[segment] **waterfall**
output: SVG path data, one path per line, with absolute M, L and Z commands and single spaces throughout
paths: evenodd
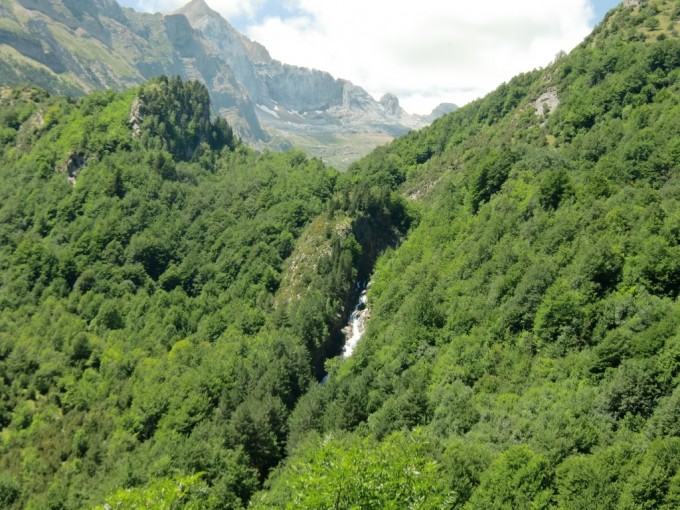
M 343 350 L 343 357 L 347 358 L 351 356 L 365 330 L 366 322 L 370 315 L 370 311 L 367 307 L 367 287 L 362 290 L 359 300 L 350 316 L 348 324 L 343 330 L 345 338 L 345 344 Z

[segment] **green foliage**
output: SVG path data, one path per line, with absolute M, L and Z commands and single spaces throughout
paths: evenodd
M 636 473 L 631 476 L 622 494 L 619 507 L 625 509 L 642 508 L 654 508 L 667 509 L 676 508 L 680 502 L 680 441 L 676 438 L 651 443 L 649 451 L 644 454 Z
M 337 300 L 323 310 L 321 332 L 310 351 L 285 316 L 293 316 L 294 303 L 275 309 L 286 265 L 308 223 L 320 215 L 335 189 L 338 173 L 299 153 L 255 155 L 239 143 L 222 120 L 212 120 L 204 86 L 164 77 L 125 94 L 100 93 L 75 101 L 53 98 L 28 87 L 3 96 L 4 121 L 15 134 L 3 140 L 1 220 L 0 346 L 0 418 L 3 428 L 0 468 L 5 506 L 80 508 L 107 500 L 110 505 L 145 507 L 155 501 L 158 508 L 183 507 L 191 500 L 196 508 L 237 508 L 245 504 L 262 479 L 285 456 L 288 414 L 317 371 L 314 361 L 330 342 L 330 331 L 353 283 L 347 281 L 334 290 Z M 317 291 L 325 293 L 332 281 L 355 277 L 359 246 L 348 241 L 329 252 L 336 269 L 332 280 L 320 280 Z M 139 110 L 140 133 L 128 123 L 134 109 Z M 298 318 L 301 332 L 311 318 L 301 311 Z
M 470 499 L 466 507 L 471 509 L 480 508 L 496 508 L 501 509 L 524 508 L 548 508 L 552 496 L 550 488 L 550 483 L 552 476 L 548 460 L 533 453 L 527 446 L 517 446 L 507 450 L 492 463 L 482 477 L 479 487 Z
M 105 505 L 95 507 L 95 510 L 114 509 L 139 510 L 147 509 L 154 510 L 171 510 L 176 509 L 197 510 L 208 507 L 207 486 L 200 481 L 200 474 L 180 478 L 166 479 L 156 479 L 147 487 L 132 489 L 122 489 L 108 498 Z
M 110 506 L 240 508 L 286 455 L 291 411 L 315 378 L 322 377 L 324 360 L 338 348 L 337 333 L 354 297 L 356 279 L 366 279 L 377 254 L 406 231 L 411 220 L 403 199 L 376 184 L 368 191 L 300 152 L 254 154 L 234 138 L 225 121 L 212 119 L 206 89 L 198 83 L 162 78 L 125 93 L 103 92 L 74 101 L 50 97 L 29 87 L 3 96 L 6 123 L 13 135 L 3 138 L 0 243 L 0 418 L 3 428 L 0 469 L 9 475 L 2 488 L 11 508 L 81 508 L 107 502 Z M 308 252 L 315 252 L 316 264 L 296 262 Z M 316 228 L 324 232 L 322 241 L 314 237 Z
M 210 150 L 219 151 L 225 146 L 233 150 L 235 142 L 232 130 L 223 119 L 217 119 L 213 124 L 210 113 L 210 102 L 208 90 L 198 82 L 190 81 L 185 84 L 179 77 L 168 78 L 162 77 L 150 82 L 142 87 L 138 95 L 138 111 L 140 118 L 143 143 L 149 147 L 159 147 L 167 151 L 178 161 L 200 160 L 202 156 L 209 154 Z M 152 164 L 161 174 L 166 173 L 169 161 L 162 157 Z
M 370 439 L 336 438 L 332 437 L 318 438 L 303 446 L 273 481 L 271 492 L 255 496 L 250 504 L 254 508 L 277 508 L 304 509 L 335 508 L 342 509 L 357 508 L 368 509 L 413 508 L 432 509 L 446 507 L 447 500 L 440 475 L 440 466 L 430 458 L 430 447 L 419 431 L 409 433 L 395 433 L 379 443 Z
M 544 209 L 549 210 L 557 209 L 561 201 L 573 193 L 568 174 L 565 169 L 552 170 L 543 174 L 539 184 L 539 202 Z
M 341 175 L 299 152 L 252 154 L 222 121 L 212 119 L 204 87 L 163 78 L 121 95 L 106 91 L 74 102 L 25 88 L 3 95 L 0 122 L 0 271 L 0 423 L 2 427 L 0 497 L 8 508 L 80 508 L 98 505 L 221 508 L 403 508 L 675 508 L 679 505 L 678 440 L 680 185 L 677 178 L 680 153 L 680 51 L 669 21 L 678 17 L 673 2 L 653 0 L 636 9 L 622 5 L 580 47 L 541 70 L 518 76 L 488 96 L 371 154 Z M 357 350 L 349 360 L 339 359 L 340 331 L 362 284 L 369 281 L 370 322 Z M 547 90 L 561 101 L 553 113 L 534 104 Z
M 436 492 L 453 508 L 666 508 L 677 506 L 677 484 L 678 338 L 677 223 L 680 195 L 677 177 L 680 116 L 677 35 L 669 29 L 676 4 L 660 0 L 642 3 L 642 9 L 621 5 L 574 53 L 559 56 L 547 69 L 519 76 L 487 96 L 373 153 L 349 169 L 350 177 L 365 190 L 348 192 L 345 201 L 360 209 L 362 196 L 407 196 L 410 221 L 405 240 L 378 258 L 369 293 L 371 316 L 366 332 L 353 356 L 343 363 L 327 363 L 329 379 L 302 399 L 291 420 L 295 440 L 288 465 L 273 477 L 271 491 L 261 500 L 281 508 L 295 496 L 282 488 L 295 479 L 301 497 L 313 496 L 298 483 L 307 475 L 316 482 L 323 476 L 318 466 L 298 463 L 327 451 L 325 444 L 304 443 L 303 436 L 347 431 L 355 442 L 371 433 L 385 448 L 391 437 L 416 427 L 431 441 L 430 458 L 439 462 L 443 482 Z M 554 112 L 535 106 L 538 97 L 554 91 L 560 103 Z M 324 491 L 336 495 L 347 483 L 335 479 Z M 332 497 L 316 505 L 333 507 Z
M 469 175 L 471 179 L 469 186 L 469 201 L 473 212 L 477 212 L 481 204 L 488 201 L 492 195 L 498 192 L 507 178 L 514 161 L 514 157 L 511 151 L 506 148 L 500 152 L 496 151 L 492 151 L 478 162 Z
M 21 490 L 19 485 L 16 480 L 5 474 L 0 476 L 0 504 L 4 508 L 9 508 L 19 499 Z
M 664 388 L 659 384 L 658 377 L 653 367 L 648 362 L 633 360 L 626 360 L 616 371 L 611 381 L 606 385 L 602 396 L 605 410 L 620 419 L 629 415 L 641 415 L 648 418 L 655 408 L 658 397 L 663 394 Z

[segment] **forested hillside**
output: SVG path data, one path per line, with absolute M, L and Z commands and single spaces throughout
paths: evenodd
M 624 1 L 578 48 L 542 69 L 518 76 L 489 95 L 371 154 L 341 174 L 298 151 L 255 154 L 234 137 L 229 125 L 212 117 L 206 89 L 197 83 L 161 78 L 124 93 L 100 93 L 77 100 L 54 97 L 31 87 L 0 90 L 0 506 L 13 509 L 250 508 L 674 509 L 680 507 L 680 126 L 680 3 L 676 0 Z M 342 360 L 340 331 L 362 282 L 370 279 L 368 328 L 351 359 Z
M 366 334 L 348 362 L 330 364 L 330 378 L 304 395 L 290 419 L 291 456 L 271 478 L 268 490 L 253 497 L 256 508 L 580 508 L 680 508 L 680 230 L 680 5 L 679 1 L 628 2 L 613 11 L 585 42 L 544 69 L 519 76 L 486 97 L 374 153 L 349 169 L 357 182 L 398 190 L 410 199 L 421 219 L 402 245 L 380 257 L 368 295 L 371 315 Z
M 356 224 L 371 225 L 367 210 L 378 210 L 387 244 L 398 233 L 390 227 L 389 193 L 330 208 L 330 198 L 345 185 L 337 172 L 299 152 L 255 155 L 235 138 L 224 120 L 212 120 L 207 90 L 199 83 L 162 78 L 125 93 L 99 93 L 76 101 L 52 96 L 32 87 L 2 90 L 0 116 L 0 274 L 0 427 L 0 505 L 4 508 L 90 508 L 106 502 L 129 509 L 137 487 L 142 507 L 167 508 L 173 499 L 198 508 L 240 508 L 285 454 L 289 412 L 310 383 L 323 374 L 323 358 L 339 349 L 335 333 L 353 296 L 355 276 L 371 264 L 370 242 L 364 255 L 352 232 Z M 302 257 L 306 263 L 292 269 L 288 260 Z M 304 247 L 298 241 L 307 225 Z

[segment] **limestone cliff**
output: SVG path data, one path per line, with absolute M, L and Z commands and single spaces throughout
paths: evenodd
M 323 71 L 287 65 L 272 58 L 265 47 L 241 34 L 202 0 L 194 0 L 177 11 L 165 15 L 140 13 L 119 6 L 115 0 L 0 0 L 0 86 L 14 86 L 28 81 L 55 93 L 77 95 L 105 88 L 122 89 L 163 74 L 198 80 L 207 85 L 215 111 L 229 121 L 237 135 L 258 148 L 285 148 L 293 144 L 341 168 L 375 147 L 407 132 L 427 125 L 438 115 L 451 109 L 447 106 L 428 116 L 410 115 L 402 109 L 395 94 L 386 94 L 378 101 L 360 87 Z
M 121 8 L 115 0 L 4 0 L 0 30 L 0 85 L 17 85 L 26 81 L 41 86 L 54 93 L 77 95 L 105 88 L 122 89 L 162 74 L 197 79 L 208 86 L 214 108 L 232 123 L 236 132 L 248 141 L 262 140 L 266 137 L 256 117 L 253 104 L 246 91 L 238 82 L 229 66 L 222 62 L 218 52 L 182 15 L 145 14 Z

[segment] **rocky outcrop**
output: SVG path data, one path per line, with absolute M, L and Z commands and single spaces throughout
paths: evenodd
M 431 122 L 442 116 L 455 111 L 458 109 L 458 106 L 452 103 L 441 103 L 433 109 L 431 113 L 426 118 Z
M 398 98 L 394 95 L 390 93 L 386 93 L 380 100 L 380 103 L 384 109 L 387 115 L 394 116 L 399 115 L 401 110 Z
M 140 98 L 136 98 L 132 104 L 129 118 L 128 123 L 130 127 L 134 138 L 141 134 L 141 125 L 143 120 L 143 116 L 142 112 L 143 108 L 143 104 Z
M 73 152 L 69 154 L 66 162 L 63 167 L 62 170 L 67 176 L 68 181 L 73 188 L 76 184 L 77 177 L 80 173 L 86 162 L 86 158 L 82 153 Z
M 560 104 L 560 101 L 555 87 L 551 87 L 536 100 L 533 104 L 535 109 L 536 115 L 546 118 L 553 114 Z

